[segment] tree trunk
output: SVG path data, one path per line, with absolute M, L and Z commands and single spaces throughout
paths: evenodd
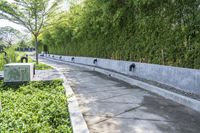
M 38 64 L 38 39 L 36 35 L 35 38 L 35 45 L 36 57 L 36 64 Z

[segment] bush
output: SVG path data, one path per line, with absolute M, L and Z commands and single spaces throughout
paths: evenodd
M 0 71 L 3 70 L 4 65 L 10 62 L 16 62 L 17 60 L 17 54 L 15 52 L 14 48 L 9 48 L 5 49 L 5 50 L 7 54 L 6 60 L 4 57 L 5 57 L 3 52 L 2 54 L 1 52 L 0 57 Z
M 0 132 L 15 133 L 15 132 L 28 133 L 40 132 L 43 133 L 54 133 L 52 132 L 62 133 L 66 132 L 70 133 L 72 132 L 69 115 L 67 107 L 67 99 L 64 92 L 64 88 L 62 85 L 62 81 L 58 80 L 47 82 L 33 82 L 25 84 L 17 85 L 6 85 L 0 80 L 0 99 L 2 103 L 2 111 L 0 114 Z

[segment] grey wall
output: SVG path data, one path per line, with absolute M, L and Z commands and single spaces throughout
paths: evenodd
M 73 57 L 75 58 L 74 63 L 78 63 L 86 65 L 96 66 L 104 69 L 108 69 L 114 71 L 131 76 L 134 76 L 149 80 L 156 81 L 161 83 L 166 84 L 189 93 L 193 93 L 199 95 L 200 95 L 200 70 L 190 69 L 175 67 L 158 65 L 142 63 L 135 62 L 121 61 L 117 60 L 101 59 L 97 58 L 97 60 L 98 60 L 96 64 L 92 64 L 95 58 L 83 57 Z M 72 56 L 62 56 L 62 60 L 71 62 Z M 129 66 L 134 63 L 135 63 L 136 67 L 131 73 L 129 70 Z M 54 59 L 56 59 L 60 60 L 59 55 L 54 55 Z M 53 55 L 47 56 L 49 55 L 44 55 L 51 58 L 52 58 Z

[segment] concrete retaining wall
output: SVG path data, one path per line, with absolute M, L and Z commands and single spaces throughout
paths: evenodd
M 195 94 L 200 95 L 200 70 L 190 69 L 175 67 L 158 65 L 142 63 L 134 62 L 123 61 L 106 59 L 93 58 L 85 57 L 74 57 L 74 61 L 72 56 L 63 56 L 60 59 L 61 55 L 44 55 L 47 57 L 53 58 L 59 60 L 77 63 L 91 66 L 98 67 L 109 70 L 114 71 L 131 76 L 134 76 L 145 79 L 158 82 L 174 87 L 178 89 L 186 92 Z M 133 71 L 129 71 L 129 67 L 134 63 L 135 65 L 135 69 L 134 67 Z M 97 59 L 97 61 L 94 65 L 94 59 Z

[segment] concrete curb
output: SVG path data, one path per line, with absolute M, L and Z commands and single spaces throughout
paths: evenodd
M 68 108 L 70 116 L 70 119 L 72 127 L 73 133 L 90 133 L 85 120 L 84 119 L 82 114 L 79 108 L 79 106 L 76 98 L 72 89 L 69 85 L 68 81 L 60 69 L 57 68 L 52 66 L 52 67 L 60 73 L 62 79 L 64 80 L 63 85 L 65 89 L 66 95 L 66 96 L 70 97 L 68 99 Z M 43 63 L 48 65 L 47 63 L 41 62 Z
M 128 83 L 132 85 L 138 86 L 139 87 L 150 92 L 157 94 L 173 101 L 186 106 L 193 109 L 194 110 L 200 112 L 200 101 L 184 96 L 167 90 L 165 90 L 156 86 L 151 85 L 147 83 L 140 81 L 134 79 L 123 75 L 118 73 L 112 72 L 107 70 L 94 67 L 90 66 L 83 65 L 67 62 L 57 60 L 53 59 L 50 59 L 46 57 L 43 57 L 46 59 L 62 63 L 82 67 L 95 71 L 105 74 Z

